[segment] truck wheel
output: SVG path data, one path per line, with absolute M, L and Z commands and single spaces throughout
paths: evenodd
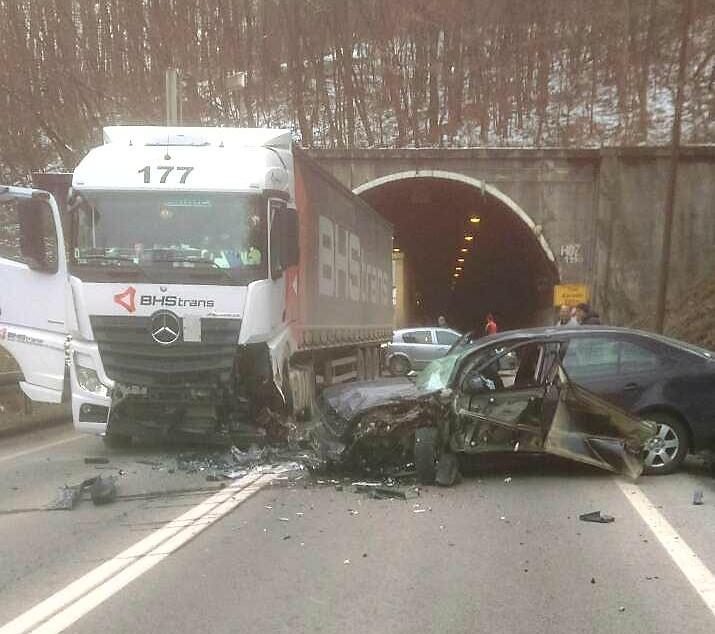
M 124 449 L 129 448 L 132 444 L 132 436 L 109 432 L 103 436 L 103 440 L 106 447 L 113 449 Z
M 657 435 L 646 444 L 644 459 L 644 473 L 651 475 L 664 475 L 676 471 L 687 455 L 689 447 L 689 436 L 687 428 L 679 419 L 665 412 L 644 413 L 643 418 L 655 422 L 658 426 Z
M 418 481 L 423 484 L 433 484 L 436 478 L 438 454 L 438 430 L 433 427 L 420 427 L 415 432 L 415 440 L 414 455 L 415 467 Z
M 389 364 L 388 364 L 390 372 L 393 376 L 404 376 L 409 373 L 411 369 L 411 365 L 408 359 L 400 356 L 394 356 L 389 360 Z

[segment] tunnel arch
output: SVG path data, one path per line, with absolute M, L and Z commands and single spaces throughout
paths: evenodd
M 393 223 L 398 254 L 394 256 L 396 315 L 395 326 L 428 325 L 440 314 L 447 314 L 449 323 L 462 331 L 480 328 L 483 315 L 494 311 L 502 328 L 516 328 L 553 323 L 553 287 L 560 279 L 556 257 L 539 226 L 519 204 L 496 187 L 481 180 L 454 171 L 413 169 L 393 173 L 369 180 L 352 190 Z M 477 225 L 468 223 L 471 216 L 479 216 Z M 474 236 L 472 242 L 461 242 L 470 234 Z
M 367 182 L 355 188 L 353 192 L 357 195 L 361 195 L 368 191 L 390 183 L 415 178 L 433 178 L 464 183 L 488 194 L 495 198 L 516 215 L 528 228 L 536 239 L 548 260 L 554 264 L 555 272 L 558 278 L 558 271 L 554 254 L 543 234 L 537 231 L 537 226 L 532 219 L 515 201 L 498 189 L 482 180 L 477 179 L 458 173 L 440 170 L 410 170 L 386 175 Z

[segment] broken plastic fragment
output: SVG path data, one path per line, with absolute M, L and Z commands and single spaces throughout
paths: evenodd
M 595 511 L 579 515 L 579 519 L 584 522 L 605 523 L 611 523 L 615 521 L 614 517 L 601 512 L 602 511 Z

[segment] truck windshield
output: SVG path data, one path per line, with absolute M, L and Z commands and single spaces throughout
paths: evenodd
M 123 193 L 93 193 L 82 196 L 76 204 L 76 215 L 73 265 L 74 273 L 83 278 L 97 280 L 116 276 L 160 282 L 219 284 L 243 284 L 268 277 L 267 253 L 266 204 L 258 195 L 169 192 L 127 192 Z

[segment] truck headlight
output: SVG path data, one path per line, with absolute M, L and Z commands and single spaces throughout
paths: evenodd
M 78 383 L 81 388 L 89 392 L 103 396 L 106 396 L 106 388 L 100 380 L 95 370 L 76 365 L 76 370 Z

